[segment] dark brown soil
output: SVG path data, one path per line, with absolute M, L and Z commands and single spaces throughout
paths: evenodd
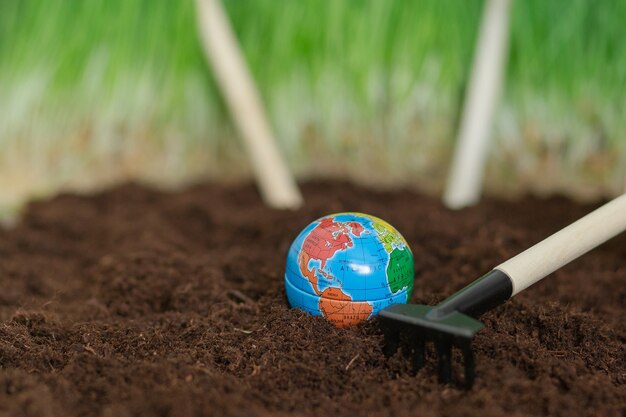
M 487 327 L 476 339 L 478 371 L 476 387 L 469 392 L 437 384 L 433 361 L 415 377 L 409 374 L 410 361 L 399 354 L 386 361 L 381 352 L 382 338 L 375 322 L 340 331 L 321 319 L 287 308 L 282 281 L 285 254 L 294 236 L 313 219 L 330 212 L 357 210 L 384 218 L 402 232 L 414 250 L 417 273 L 413 302 L 433 303 L 489 270 L 493 266 L 592 209 L 561 198 L 524 200 L 520 202 L 487 201 L 475 208 L 459 212 L 446 211 L 436 200 L 408 192 L 377 192 L 340 183 L 315 183 L 304 186 L 308 207 L 295 213 L 264 209 L 253 187 L 222 188 L 205 184 L 173 195 L 131 185 L 88 197 L 66 195 L 30 205 L 18 227 L 0 233 L 0 416 L 197 416 L 202 415 L 411 416 L 536 416 L 626 416 L 625 302 L 626 298 L 626 236 L 622 236 L 567 267 L 483 317 Z

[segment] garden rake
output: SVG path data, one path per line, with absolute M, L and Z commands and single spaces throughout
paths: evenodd
M 435 306 L 408 304 L 394 304 L 379 312 L 379 321 L 385 337 L 384 353 L 389 357 L 398 349 L 401 333 L 407 336 L 413 348 L 413 368 L 415 372 L 424 365 L 425 342 L 433 341 L 438 355 L 438 373 L 440 383 L 449 383 L 452 379 L 452 347 L 460 348 L 464 359 L 465 386 L 471 389 L 475 375 L 475 366 L 471 343 L 473 336 L 485 326 L 476 317 L 502 303 L 561 267 L 622 232 L 626 229 L 626 194 L 624 194 L 514 257 L 501 264 L 488 273 Z

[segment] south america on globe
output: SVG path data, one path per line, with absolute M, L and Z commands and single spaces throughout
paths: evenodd
M 301 309 L 312 315 L 321 315 L 338 327 L 344 327 L 365 321 L 374 316 L 382 309 L 392 304 L 408 302 L 413 289 L 414 277 L 413 255 L 406 241 L 398 231 L 382 219 L 362 213 L 348 212 L 329 215 L 312 222 L 295 239 L 288 252 L 285 276 L 286 293 L 290 306 Z

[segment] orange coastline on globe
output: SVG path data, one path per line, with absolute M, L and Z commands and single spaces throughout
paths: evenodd
M 338 327 L 344 327 L 365 321 L 370 315 L 373 307 L 367 302 L 353 302 L 350 296 L 337 287 L 330 287 L 320 292 L 318 285 L 317 268 L 309 269 L 308 264 L 311 259 L 319 260 L 323 269 L 327 261 L 338 251 L 351 247 L 353 243 L 349 235 L 351 233 L 359 237 L 364 228 L 358 223 L 354 222 L 344 224 L 335 222 L 331 217 L 321 219 L 321 223 L 312 230 L 304 241 L 298 261 L 301 272 L 310 282 L 316 294 L 320 296 L 319 307 L 324 317 Z M 324 273 L 329 278 L 333 278 L 328 274 Z

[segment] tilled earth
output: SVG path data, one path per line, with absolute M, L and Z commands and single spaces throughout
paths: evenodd
M 434 303 L 487 271 L 495 265 L 593 209 L 562 198 L 511 201 L 487 200 L 474 208 L 456 212 L 447 211 L 437 200 L 407 191 L 379 192 L 337 182 L 305 183 L 306 208 L 295 212 L 265 209 L 253 186 L 227 187 L 200 185 L 178 193 L 166 193 L 131 184 L 90 196 L 61 195 L 48 201 L 31 203 L 17 227 L 0 231 L 0 416 L 198 416 L 202 415 L 403 416 L 626 416 L 626 311 L 626 235 L 618 238 L 568 266 L 483 317 L 486 327 L 476 338 L 477 380 L 472 392 L 437 384 L 434 358 L 416 375 L 410 374 L 410 360 L 399 353 L 387 361 L 381 352 L 382 338 L 375 320 L 348 330 L 336 329 L 323 320 L 288 308 L 283 289 L 284 260 L 289 245 L 304 225 L 325 214 L 341 211 L 362 211 L 388 220 L 406 237 L 415 255 L 416 278 L 412 302 Z

